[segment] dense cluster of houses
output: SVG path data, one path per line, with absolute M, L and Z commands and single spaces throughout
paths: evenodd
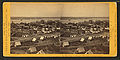
M 105 23 L 98 24 L 95 22 L 87 21 L 89 22 L 71 23 L 63 23 L 59 21 L 52 21 L 52 23 L 44 22 L 44 23 L 39 22 L 23 23 L 16 23 L 12 22 L 11 25 L 11 53 L 22 53 L 17 51 L 17 50 L 24 49 L 24 54 L 33 54 L 31 53 L 38 54 L 44 54 L 61 53 L 59 54 L 64 53 L 81 54 L 95 54 L 100 52 L 101 53 L 108 53 L 109 51 L 109 44 L 105 45 L 102 43 L 106 43 L 109 42 L 109 25 L 107 26 L 105 25 L 109 23 L 110 22 L 102 21 Z M 103 49 L 106 48 L 107 48 L 107 50 Z M 88 46 L 89 44 L 90 46 L 90 47 Z M 52 45 L 51 47 L 49 46 Z M 96 50 L 99 49 L 101 50 Z M 18 39 L 15 39 L 16 38 Z M 53 46 L 55 47 L 52 47 Z M 52 49 L 54 50 L 51 50 Z M 23 54 L 23 51 L 22 52 Z

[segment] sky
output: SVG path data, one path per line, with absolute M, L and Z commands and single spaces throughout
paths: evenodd
M 10 8 L 10 16 L 13 17 L 109 17 L 109 4 L 107 3 L 11 3 Z

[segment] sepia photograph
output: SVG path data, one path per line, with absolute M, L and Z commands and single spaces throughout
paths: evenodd
M 110 38 L 109 29 L 109 4 L 107 3 L 64 3 L 12 3 L 10 6 L 10 54 L 109 54 L 109 42 Z

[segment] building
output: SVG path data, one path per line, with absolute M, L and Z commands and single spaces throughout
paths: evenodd
M 46 53 L 42 50 L 41 50 L 36 53 L 37 54 L 44 54 Z
M 63 46 L 62 44 L 63 47 L 69 46 L 69 42 L 63 42 Z
M 16 47 L 21 45 L 21 42 L 20 41 L 16 41 L 14 45 Z
M 31 52 L 36 52 L 37 51 L 36 47 L 30 47 L 28 50 Z
M 84 47 L 80 47 L 76 49 L 76 51 L 77 53 L 81 53 L 85 52 L 85 51 Z
M 42 28 L 42 32 L 46 34 L 47 33 L 51 33 L 53 31 L 51 29 L 47 28 Z
M 84 40 L 86 39 L 82 38 L 81 37 L 80 42 L 84 42 Z
M 94 54 L 91 49 L 89 50 L 84 54 Z
M 92 40 L 92 36 L 90 36 L 89 35 L 88 40 Z
M 46 37 L 42 36 L 41 35 L 40 40 L 44 40 L 44 38 Z
M 59 30 L 62 28 L 58 27 L 55 29 Z
M 78 35 L 73 34 L 75 35 L 70 35 L 70 37 L 76 37 Z
M 23 37 L 28 37 L 28 35 L 26 34 L 24 35 L 21 36 Z
M 32 41 L 34 42 L 38 39 L 35 38 L 33 38 Z

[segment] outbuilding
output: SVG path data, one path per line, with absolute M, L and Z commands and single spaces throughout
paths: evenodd
M 89 50 L 84 54 L 95 54 L 91 51 L 93 50 Z
M 83 38 L 81 38 L 80 41 L 82 42 L 86 39 Z
M 35 38 L 33 38 L 32 41 L 34 42 L 38 39 Z
M 44 54 L 46 53 L 42 50 L 41 50 L 36 53 L 37 54 Z
M 40 40 L 44 40 L 44 36 L 42 36 L 41 35 Z
M 63 42 L 63 46 L 62 44 L 63 47 L 68 46 L 69 46 L 69 42 Z
M 85 52 L 85 51 L 84 47 L 80 47 L 76 49 L 78 53 Z
M 21 45 L 21 42 L 20 41 L 16 41 L 14 45 L 16 47 Z
M 90 36 L 89 35 L 88 40 L 92 40 L 92 36 Z
M 36 47 L 30 47 L 28 50 L 31 52 L 36 52 L 37 51 Z

